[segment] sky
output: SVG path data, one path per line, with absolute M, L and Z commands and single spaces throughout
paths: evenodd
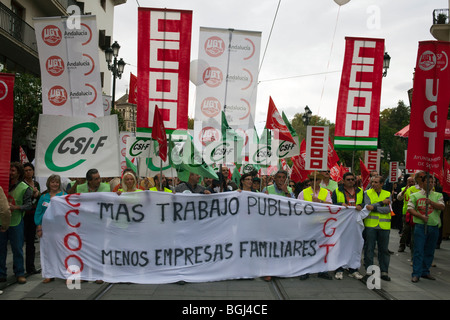
M 380 110 L 395 108 L 400 100 L 409 105 L 407 92 L 413 85 L 413 74 L 416 61 L 419 41 L 434 40 L 430 32 L 433 10 L 448 8 L 448 0 L 351 0 L 343 5 L 339 5 L 333 0 L 130 0 L 126 3 L 115 7 L 114 27 L 112 42 L 117 41 L 121 46 L 119 57 L 124 59 L 127 64 L 122 78 L 116 81 L 116 100 L 128 90 L 130 72 L 137 75 L 137 15 L 138 7 L 193 10 L 191 50 L 191 61 L 196 60 L 198 55 L 199 27 L 227 28 L 262 32 L 261 44 L 259 84 L 257 90 L 256 123 L 266 122 L 269 99 L 271 96 L 280 113 L 284 111 L 290 120 L 296 113 L 303 113 L 306 105 L 311 109 L 312 113 L 335 123 L 336 111 L 345 47 L 345 37 L 385 38 L 385 50 L 392 57 L 387 76 L 383 78 Z M 194 118 L 196 86 L 190 81 L 189 104 L 189 117 Z

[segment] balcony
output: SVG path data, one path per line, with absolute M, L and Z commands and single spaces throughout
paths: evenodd
M 14 40 L 19 42 L 33 52 L 37 57 L 37 46 L 35 32 L 34 28 L 29 25 L 8 8 L 4 4 L 0 3 L 0 30 L 1 34 L 9 36 L 11 40 Z
M 430 32 L 435 39 L 442 41 L 450 41 L 449 9 L 436 9 L 434 10 L 433 11 L 433 24 L 431 27 Z

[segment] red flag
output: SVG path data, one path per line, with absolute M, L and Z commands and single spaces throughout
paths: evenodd
M 129 91 L 128 102 L 132 104 L 137 104 L 137 77 L 131 73 L 130 74 L 130 78 Z
M 303 182 L 312 171 L 306 170 L 305 169 L 306 143 L 304 139 L 301 143 L 300 148 L 300 154 L 297 156 L 291 157 L 291 159 L 293 163 L 292 168 L 291 179 L 296 182 Z
M 333 180 L 337 182 L 341 181 L 343 177 L 343 173 L 341 169 L 341 168 L 338 163 L 334 163 L 336 164 L 334 166 L 330 168 L 330 176 Z
M 438 41 L 425 41 L 419 43 L 413 88 L 413 95 L 411 106 L 409 141 L 414 143 L 408 143 L 407 158 L 406 163 L 408 169 L 422 170 L 439 175 L 443 164 L 443 152 L 445 131 L 447 120 L 448 107 L 450 102 L 450 68 L 448 67 L 450 52 L 450 43 Z
M 361 159 L 360 160 L 360 167 L 362 183 L 363 188 L 366 189 L 370 181 L 370 173 L 369 171 L 366 167 Z
M 295 144 L 295 141 L 292 136 L 282 117 L 279 113 L 271 97 L 270 97 L 267 117 L 266 124 L 266 128 L 269 129 L 277 130 L 277 131 L 279 135 L 279 139 L 291 142 Z
M 21 146 L 20 145 L 19 150 L 20 162 L 23 164 L 30 162 L 29 161 L 27 157 L 25 152 Z
M 442 178 L 440 179 L 441 185 L 442 183 L 443 192 L 450 194 L 450 166 L 447 161 L 446 159 L 444 160 L 443 173 Z
M 328 167 L 330 170 L 334 167 L 335 167 L 339 160 L 339 157 L 336 152 L 332 143 L 331 138 L 329 138 L 328 149 Z
M 152 131 L 152 139 L 157 140 L 157 141 L 159 145 L 159 155 L 162 160 L 165 161 L 167 160 L 167 151 L 168 147 L 166 134 L 164 125 L 159 109 L 157 105 L 155 105 L 155 109 L 154 113 Z

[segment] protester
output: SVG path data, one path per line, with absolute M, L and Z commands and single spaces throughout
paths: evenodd
M 134 192 L 143 191 L 142 189 L 138 188 L 137 187 L 137 179 L 134 173 L 129 171 L 125 172 L 124 172 L 121 183 L 121 188 L 118 189 L 116 193 L 119 195 L 125 192 Z
M 259 177 L 253 176 L 252 181 L 252 188 L 256 191 L 261 191 L 261 179 Z
M 334 190 L 331 197 L 333 204 L 345 206 L 346 207 L 351 206 L 355 206 L 356 210 L 360 211 L 362 208 L 364 193 L 362 189 L 355 186 L 355 178 L 354 174 L 350 172 L 346 172 L 343 176 L 343 184 L 339 185 L 337 189 Z M 363 278 L 357 269 L 348 268 L 349 276 L 359 280 Z M 343 267 L 341 267 L 336 270 L 335 274 L 335 278 L 339 280 L 343 280 Z
M 153 179 L 155 184 L 156 185 L 148 190 L 153 191 L 161 191 L 165 192 L 172 193 L 172 190 L 167 187 L 167 183 L 166 178 L 163 174 L 162 177 L 161 181 L 160 179 L 160 174 L 156 174 Z
M 434 258 L 434 254 L 439 234 L 439 226 L 441 222 L 440 217 L 440 213 L 445 207 L 442 193 L 437 192 L 432 190 L 435 182 L 433 177 L 428 177 L 427 183 L 427 174 L 422 171 L 415 174 L 415 180 L 421 191 L 410 194 L 410 199 L 408 203 L 408 210 L 413 216 L 413 220 L 415 224 L 414 229 L 414 241 L 413 268 L 411 281 L 415 283 L 418 282 L 420 277 L 431 280 L 436 280 L 430 273 L 430 268 Z
M 331 193 L 338 187 L 338 183 L 330 178 L 330 170 L 325 170 L 327 171 L 320 171 L 323 177 L 321 181 L 320 182 L 320 186 L 324 188 L 329 190 Z
M 11 220 L 11 212 L 8 200 L 4 191 L 2 187 L 0 185 L 0 232 L 6 232 L 9 227 Z
M 47 189 L 40 198 L 36 208 L 36 212 L 34 218 L 34 222 L 37 227 L 36 229 L 38 237 L 41 238 L 43 234 L 42 223 L 42 219 L 45 212 L 49 205 L 52 198 L 56 196 L 61 196 L 66 194 L 66 192 L 62 190 L 61 185 L 61 179 L 59 175 L 51 174 L 47 180 L 46 185 Z M 42 283 L 47 283 L 51 282 L 54 278 L 45 278 Z
M 299 193 L 298 198 L 299 200 L 303 200 L 307 201 L 332 204 L 331 194 L 329 190 L 325 188 L 321 187 L 317 179 L 322 179 L 324 176 L 320 173 L 313 173 L 309 175 L 309 179 L 313 181 L 311 186 L 304 189 Z
M 13 271 L 19 284 L 23 284 L 26 283 L 23 252 L 24 236 L 24 220 L 23 222 L 24 211 L 32 209 L 32 196 L 33 190 L 25 183 L 23 181 L 24 172 L 23 165 L 18 162 L 12 162 L 10 166 L 10 173 L 9 194 L 13 199 L 14 202 L 10 203 L 11 217 L 10 227 L 4 232 L 0 232 L 0 282 L 5 282 L 7 273 L 6 263 L 7 253 L 7 244 L 9 240 L 12 251 L 13 257 Z
M 240 186 L 239 190 L 244 191 L 256 192 L 256 191 L 253 187 L 253 179 L 254 179 L 251 174 L 252 173 L 246 173 L 242 175 L 240 179 Z
M 24 230 L 25 252 L 25 269 L 28 274 L 36 274 L 37 272 L 35 265 L 35 255 L 36 247 L 35 249 L 36 226 L 34 221 L 34 217 L 36 208 L 40 195 L 40 186 L 38 182 L 34 179 L 34 167 L 32 163 L 26 163 L 23 165 L 24 169 L 24 177 L 23 181 L 33 190 L 32 197 L 32 209 L 25 211 L 25 214 L 23 218 L 24 222 Z
M 223 165 L 222 166 L 221 172 L 225 180 L 227 188 L 229 185 L 231 188 L 231 190 L 237 190 L 238 188 L 238 187 L 234 181 L 229 178 L 230 176 L 230 171 L 228 167 Z
M 283 170 L 279 170 L 275 175 L 274 177 L 275 183 L 264 188 L 263 192 L 267 194 L 272 194 L 290 197 L 290 198 L 294 198 L 294 194 L 292 189 L 288 185 L 287 183 L 288 179 L 288 175 L 287 171 Z
M 370 211 L 369 215 L 364 220 L 365 227 L 363 233 L 365 242 L 364 249 L 364 265 L 367 271 L 369 266 L 374 265 L 374 260 L 375 246 L 378 246 L 378 260 L 381 273 L 381 279 L 387 281 L 391 280 L 388 274 L 390 255 L 388 248 L 391 223 L 390 192 L 382 189 L 383 183 L 381 176 L 375 176 L 371 178 L 372 188 L 364 192 L 364 204 L 366 204 L 366 209 Z
M 413 176 L 407 178 L 406 186 L 402 188 L 400 193 L 396 196 L 398 200 L 403 201 L 402 214 L 402 221 L 403 223 L 402 228 L 402 232 L 399 243 L 400 241 L 398 252 L 404 252 L 406 247 L 409 246 L 412 254 L 413 250 L 412 241 L 412 221 L 410 221 L 410 213 L 407 212 L 407 208 L 410 196 L 413 193 L 419 192 L 420 189 L 418 185 L 415 184 L 415 180 Z
M 174 189 L 178 193 L 193 193 L 208 194 L 212 193 L 210 191 L 200 184 L 199 185 L 199 180 L 201 176 L 199 174 L 193 173 L 191 172 L 189 176 L 188 181 L 182 182 Z

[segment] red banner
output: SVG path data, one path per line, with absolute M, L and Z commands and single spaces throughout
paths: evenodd
M 353 38 L 347 37 L 343 68 L 336 114 L 335 135 L 334 145 L 336 149 L 376 150 L 378 137 L 380 104 L 384 53 L 384 39 L 358 38 Z
M 130 76 L 129 91 L 128 102 L 132 104 L 137 104 L 137 77 L 131 73 L 130 72 Z
M 450 68 L 449 64 L 450 48 L 450 42 L 430 41 L 419 42 L 419 45 L 413 87 L 413 93 L 411 108 L 409 140 L 407 155 L 407 169 L 423 170 L 440 175 L 443 164 L 443 154 L 444 140 L 448 109 L 450 101 Z
M 14 110 L 14 97 L 13 93 L 15 76 L 14 74 L 0 73 L 0 108 L 1 112 L 0 123 L 0 143 L 1 147 L 0 152 L 0 185 L 7 195 L 9 187 L 9 177 L 11 154 L 13 124 Z
M 192 18 L 192 11 L 145 8 L 139 7 L 138 12 L 138 70 L 137 123 L 138 131 L 145 131 L 152 127 L 155 104 L 159 107 L 165 127 L 169 132 L 176 129 L 187 130 L 188 122 L 188 109 L 190 54 Z

